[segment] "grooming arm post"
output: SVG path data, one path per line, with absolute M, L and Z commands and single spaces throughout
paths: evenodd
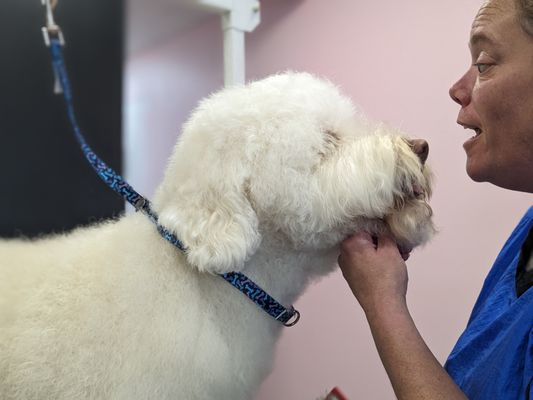
M 245 83 L 245 32 L 251 32 L 260 24 L 260 4 L 258 0 L 198 0 L 193 3 L 202 8 L 212 11 L 218 12 L 222 14 L 222 28 L 224 32 L 224 80 L 226 86 Z
M 245 81 L 245 41 L 244 32 L 236 28 L 231 27 L 230 22 L 230 13 L 226 13 L 222 15 L 222 24 L 224 35 L 224 83 L 226 87 L 235 84 L 243 84 Z

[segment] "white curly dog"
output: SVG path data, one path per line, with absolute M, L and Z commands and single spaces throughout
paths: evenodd
M 312 281 L 335 270 L 341 240 L 360 229 L 373 233 L 390 232 L 404 254 L 428 240 L 434 232 L 429 204 L 430 175 L 424 164 L 427 154 L 427 142 L 409 139 L 390 127 L 366 121 L 349 100 L 334 85 L 305 73 L 284 73 L 243 86 L 226 89 L 203 100 L 184 127 L 153 203 L 163 225 L 178 236 L 188 249 L 184 255 L 164 240 L 147 217 L 139 213 L 65 234 L 33 240 L 0 240 L 0 399 L 102 399 L 125 400 L 140 399 L 229 400 L 250 399 L 271 369 L 274 347 L 283 326 L 216 274 L 241 270 L 282 304 L 291 305 Z

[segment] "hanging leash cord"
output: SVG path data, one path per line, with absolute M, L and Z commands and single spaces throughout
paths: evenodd
M 47 26 L 42 28 L 45 43 L 50 49 L 55 78 L 54 93 L 62 93 L 66 104 L 68 116 L 76 138 L 86 158 L 99 177 L 112 189 L 137 210 L 143 213 L 156 225 L 157 230 L 163 238 L 171 243 L 182 252 L 188 251 L 183 243 L 171 232 L 158 223 L 158 214 L 152 209 L 150 201 L 138 193 L 117 173 L 103 162 L 92 150 L 85 140 L 77 121 L 70 84 L 63 56 L 62 48 L 65 42 L 61 29 L 53 20 L 53 10 L 58 0 L 41 0 L 46 7 Z M 293 306 L 286 308 L 278 302 L 250 279 L 240 272 L 230 272 L 219 275 L 245 295 L 268 314 L 288 327 L 296 324 L 301 316 Z

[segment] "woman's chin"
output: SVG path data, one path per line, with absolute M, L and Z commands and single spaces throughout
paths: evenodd
M 487 181 L 487 178 L 486 173 L 483 168 L 479 168 L 481 167 L 476 163 L 469 159 L 467 161 L 466 167 L 466 171 L 468 175 L 473 181 L 478 182 L 483 182 Z

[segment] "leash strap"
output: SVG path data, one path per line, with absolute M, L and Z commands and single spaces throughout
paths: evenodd
M 124 179 L 97 156 L 86 142 L 83 136 L 76 117 L 71 89 L 62 53 L 62 45 L 60 39 L 52 38 L 50 41 L 50 49 L 52 56 L 54 70 L 60 84 L 67 109 L 68 116 L 76 138 L 86 158 L 99 177 L 112 189 L 134 207 L 148 216 L 156 225 L 158 230 L 163 237 L 184 252 L 186 247 L 180 242 L 178 238 L 158 223 L 158 217 L 151 207 L 150 202 L 132 188 Z
M 149 201 L 138 193 L 117 173 L 103 162 L 92 150 L 85 140 L 78 124 L 73 103 L 73 98 L 62 52 L 63 38 L 58 36 L 54 38 L 45 36 L 45 40 L 51 51 L 53 67 L 56 78 L 56 92 L 62 92 L 64 97 L 70 122 L 77 140 L 86 158 L 99 177 L 112 189 L 139 211 L 145 214 L 156 226 L 158 231 L 162 237 L 171 243 L 181 251 L 186 253 L 186 248 L 183 244 L 175 235 L 159 224 L 157 214 L 152 208 Z M 291 306 L 288 310 L 256 284 L 239 271 L 219 275 L 245 295 L 268 314 L 286 326 L 293 326 L 299 321 L 300 313 Z

